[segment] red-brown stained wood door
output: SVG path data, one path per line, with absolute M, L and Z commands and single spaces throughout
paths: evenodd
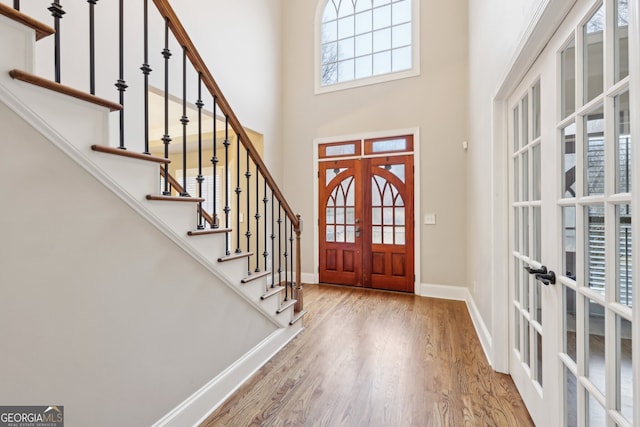
M 413 191 L 413 155 L 402 155 L 321 162 L 319 166 L 320 230 L 319 278 L 321 282 L 342 284 L 408 292 L 414 292 Z

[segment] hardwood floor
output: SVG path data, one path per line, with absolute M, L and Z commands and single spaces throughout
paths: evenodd
M 532 421 L 510 377 L 493 371 L 487 363 L 464 302 L 432 299 L 403 294 L 324 285 L 305 285 L 306 329 L 261 369 L 208 418 L 201 426 L 421 426 L 533 426 Z

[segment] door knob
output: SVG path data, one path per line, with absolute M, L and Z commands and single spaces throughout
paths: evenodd
M 555 284 L 556 282 L 556 277 L 554 272 L 552 271 L 547 272 L 549 273 L 541 274 L 537 274 L 536 273 L 535 278 L 540 281 L 545 285 L 547 286 L 551 284 Z
M 530 274 L 535 274 L 533 275 L 542 274 L 546 274 L 547 272 L 548 271 L 546 266 L 542 265 L 540 268 L 536 269 L 529 266 L 524 267 L 525 270 Z

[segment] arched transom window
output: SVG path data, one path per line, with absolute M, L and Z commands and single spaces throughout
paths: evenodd
M 415 41 L 414 33 L 416 22 L 413 0 L 323 0 L 324 4 L 319 29 L 319 63 L 319 85 L 320 89 L 355 81 L 357 85 L 391 79 L 405 77 L 408 71 L 416 75 Z M 378 76 L 391 76 L 381 80 Z

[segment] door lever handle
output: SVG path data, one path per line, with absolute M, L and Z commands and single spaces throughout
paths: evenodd
M 551 284 L 555 284 L 556 282 L 556 277 L 554 272 L 552 271 L 547 272 L 549 273 L 541 274 L 535 274 L 535 278 L 543 283 L 543 284 L 547 286 Z
M 542 265 L 540 268 L 536 269 L 529 266 L 524 267 L 525 270 L 530 274 L 538 275 L 539 274 L 546 274 L 548 271 L 546 266 Z

